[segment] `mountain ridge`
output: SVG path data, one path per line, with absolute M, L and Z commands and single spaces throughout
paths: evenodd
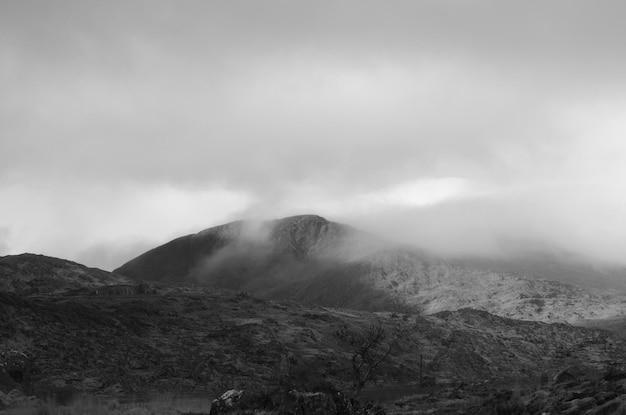
M 175 239 L 135 258 L 113 271 L 129 277 L 162 282 L 189 283 L 245 291 L 268 299 L 305 301 L 324 306 L 347 307 L 373 311 L 410 309 L 428 314 L 471 307 L 505 317 L 537 321 L 579 323 L 583 321 L 624 317 L 626 313 L 626 295 L 503 272 L 498 272 L 452 263 L 414 248 L 389 242 L 349 226 L 333 222 L 316 215 L 299 215 L 271 221 L 236 221 Z

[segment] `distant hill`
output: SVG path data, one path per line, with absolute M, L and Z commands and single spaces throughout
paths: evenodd
M 571 254 L 543 252 L 516 252 L 501 258 L 464 258 L 453 261 L 464 267 L 480 270 L 489 269 L 495 272 L 516 274 L 531 278 L 552 280 L 598 290 L 613 290 L 626 293 L 626 267 L 617 264 L 603 263 L 590 259 L 580 258 Z
M 277 220 L 257 222 L 237 221 L 178 238 L 143 254 L 114 271 L 130 278 L 179 284 L 188 284 L 245 291 L 270 299 L 302 301 L 324 306 L 335 306 L 374 311 L 418 311 L 428 314 L 449 310 L 472 308 L 515 319 L 578 323 L 583 321 L 623 317 L 626 313 L 626 294 L 538 279 L 521 274 L 482 268 L 475 263 L 449 262 L 412 247 L 397 245 L 346 225 L 336 223 L 314 215 L 302 215 Z
M 121 275 L 112 273 L 95 268 L 90 268 L 74 262 L 62 259 L 40 255 L 25 253 L 25 254 L 0 257 L 0 291 L 16 293 L 23 295 L 42 293 L 50 293 L 87 288 L 94 288 L 103 286 L 132 283 L 132 280 Z

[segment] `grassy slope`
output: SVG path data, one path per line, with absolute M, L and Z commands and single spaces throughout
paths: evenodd
M 65 384 L 84 390 L 132 393 L 155 391 L 209 391 L 215 394 L 231 387 L 263 387 L 290 378 L 292 382 L 318 382 L 323 378 L 345 388 L 350 383 L 350 333 L 361 332 L 378 319 L 390 332 L 398 325 L 408 331 L 380 371 L 382 383 L 417 381 L 420 355 L 424 358 L 424 374 L 442 379 L 464 379 L 469 380 L 520 377 L 531 378 L 566 365 L 579 364 L 600 367 L 606 362 L 622 358 L 623 344 L 606 334 L 564 325 L 514 321 L 471 310 L 441 313 L 427 317 L 398 314 L 376 314 L 268 301 L 231 291 L 172 292 L 161 295 L 117 297 L 57 296 L 24 299 L 0 292 L 0 348 L 20 349 L 36 357 L 35 385 L 40 391 Z

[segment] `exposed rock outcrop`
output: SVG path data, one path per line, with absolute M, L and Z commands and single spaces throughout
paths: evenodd
M 318 392 L 303 392 L 292 390 L 277 390 L 270 392 L 256 393 L 239 390 L 231 390 L 226 392 L 219 398 L 213 401 L 211 408 L 210 415 L 242 415 L 263 413 L 269 415 L 384 415 L 385 411 L 381 407 L 372 405 L 363 406 L 359 401 L 350 398 L 339 392 L 332 393 Z
M 24 353 L 13 349 L 0 351 L 0 391 L 7 392 L 14 389 L 18 389 L 28 394 L 32 393 L 32 378 L 34 367 L 33 359 Z

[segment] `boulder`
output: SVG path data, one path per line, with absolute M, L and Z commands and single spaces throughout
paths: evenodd
M 20 389 L 26 393 L 32 393 L 32 382 L 33 362 L 31 358 L 24 353 L 13 349 L 9 350 L 0 351 L 0 390 Z
M 244 394 L 244 390 L 237 390 L 233 389 L 225 392 L 218 398 L 212 401 L 210 412 L 210 415 L 219 415 L 231 413 L 234 411 L 238 410 L 238 404 L 242 399 Z
M 321 392 L 307 392 L 280 390 L 271 392 L 255 393 L 239 390 L 229 390 L 212 402 L 210 415 L 249 415 L 261 412 L 268 415 L 384 415 L 384 409 L 370 404 L 362 408 L 358 401 L 348 398 L 340 392 L 331 393 Z
M 586 414 L 593 415 L 618 415 L 622 414 L 626 411 L 626 407 L 624 406 L 624 402 L 620 399 L 613 399 L 593 409 L 586 412 Z

